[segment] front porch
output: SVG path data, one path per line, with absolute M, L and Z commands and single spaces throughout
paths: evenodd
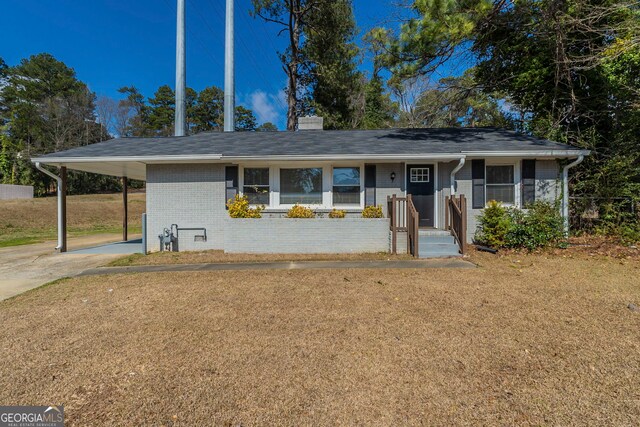
M 387 199 L 387 211 L 389 216 L 391 237 L 390 250 L 391 254 L 408 253 L 418 258 L 429 258 L 458 257 L 464 255 L 467 247 L 467 204 L 465 195 L 445 197 L 445 217 L 442 229 L 428 226 L 420 226 L 426 221 L 421 221 L 420 213 L 416 208 L 413 195 L 408 193 L 406 197 L 399 197 L 394 194 Z

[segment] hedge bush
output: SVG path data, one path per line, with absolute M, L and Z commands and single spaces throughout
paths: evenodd
M 362 216 L 364 218 L 383 218 L 383 215 L 382 206 L 367 206 L 363 209 Z
M 329 218 L 337 218 L 337 219 L 341 218 L 345 218 L 346 214 L 347 213 L 343 210 L 341 210 L 333 209 L 328 215 Z
M 541 202 L 536 202 L 528 206 L 526 210 L 521 210 L 514 208 L 505 208 L 499 202 L 491 201 L 479 217 L 479 223 L 475 238 L 476 242 L 493 248 L 521 248 L 532 250 L 541 247 L 558 246 L 564 246 L 566 241 L 563 229 L 563 220 L 558 205 Z
M 297 204 L 290 208 L 287 214 L 287 218 L 315 218 L 315 213 L 310 209 L 306 207 Z
M 229 199 L 227 203 L 229 214 L 231 218 L 262 218 L 261 212 L 266 208 L 263 206 L 259 206 L 251 208 L 247 197 L 243 195 L 236 195 L 234 199 Z

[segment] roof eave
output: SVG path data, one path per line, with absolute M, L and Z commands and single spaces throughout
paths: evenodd
M 508 151 L 464 151 L 456 153 L 428 153 L 406 154 L 388 154 L 316 155 L 238 156 L 224 156 L 220 154 L 200 155 L 145 156 L 65 157 L 58 157 L 52 156 L 33 158 L 31 162 L 39 162 L 43 164 L 66 164 L 96 162 L 136 162 L 148 164 L 227 162 L 256 161 L 307 161 L 376 160 L 454 160 L 467 157 L 496 157 L 549 158 L 567 158 L 590 154 L 590 150 L 512 150 Z

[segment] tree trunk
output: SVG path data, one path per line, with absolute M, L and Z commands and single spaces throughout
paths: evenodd
M 288 87 L 287 100 L 288 104 L 287 121 L 287 131 L 296 131 L 298 111 L 297 113 L 298 103 L 298 86 L 300 33 L 301 4 L 299 0 L 289 0 L 289 29 L 291 56 L 289 64 L 287 64 L 286 69 L 288 76 Z
M 287 118 L 287 131 L 295 131 L 297 123 L 297 72 L 294 70 L 297 68 L 297 64 L 291 63 L 287 65 L 286 71 L 288 75 L 288 80 L 287 101 L 288 105 Z

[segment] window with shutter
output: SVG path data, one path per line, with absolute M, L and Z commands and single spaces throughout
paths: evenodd
M 525 207 L 530 204 L 535 202 L 535 179 L 536 161 L 527 159 L 522 161 L 522 206 Z
M 480 209 L 484 208 L 485 204 L 485 161 L 482 159 L 472 160 L 472 209 Z

